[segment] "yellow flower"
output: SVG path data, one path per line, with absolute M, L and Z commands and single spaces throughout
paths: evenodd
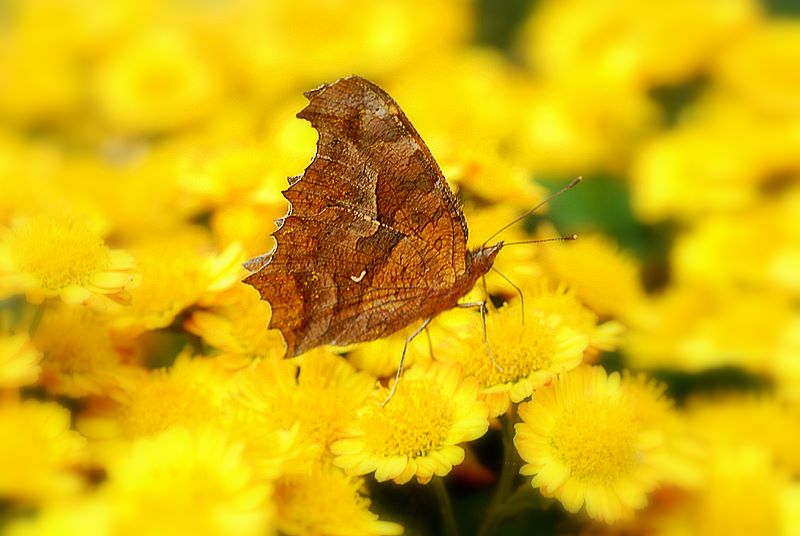
M 710 454 L 706 466 L 705 487 L 693 500 L 688 524 L 692 533 L 712 536 L 770 534 L 790 534 L 782 531 L 783 523 L 781 505 L 787 482 L 786 475 L 774 469 L 767 452 L 751 446 L 729 445 Z
M 374 341 L 358 344 L 347 351 L 347 359 L 359 369 L 370 373 L 379 378 L 385 378 L 394 374 L 397 370 L 406 339 L 421 325 L 417 322 L 388 336 Z M 428 342 L 429 335 L 433 339 L 432 333 L 441 317 L 437 317 L 427 328 L 427 333 L 420 333 L 407 347 L 404 366 L 409 367 L 416 363 L 431 360 L 431 347 Z
M 522 290 L 526 307 L 544 316 L 556 316 L 560 322 L 587 337 L 589 346 L 587 350 L 594 353 L 602 351 L 613 351 L 619 347 L 625 327 L 617 321 L 608 321 L 600 323 L 596 314 L 580 302 L 574 290 L 570 289 L 563 283 L 553 286 L 544 279 L 540 279 L 531 285 L 523 285 Z
M 86 303 L 98 307 L 109 307 L 108 299 L 123 299 L 123 290 L 132 280 L 133 260 L 126 252 L 109 249 L 100 236 L 79 220 L 67 221 L 41 216 L 27 220 L 0 234 L 0 296 L 24 292 L 32 303 L 38 303 L 49 297 L 60 296 L 65 303 L 75 304 Z
M 335 354 L 321 348 L 304 354 L 299 367 L 295 360 L 263 360 L 237 374 L 236 383 L 234 389 L 238 403 L 245 405 L 258 414 L 274 429 L 289 430 L 298 422 L 303 442 L 314 446 L 325 453 L 332 442 L 341 436 L 342 432 L 355 418 L 356 412 L 373 390 L 375 379 L 370 375 L 357 371 L 348 363 Z
M 116 327 L 135 333 L 145 330 L 157 329 L 170 325 L 179 313 L 213 293 L 225 289 L 239 280 L 244 273 L 241 248 L 236 245 L 231 246 L 217 256 L 202 253 L 202 248 L 193 236 L 178 236 L 139 244 L 133 251 L 141 271 L 141 283 L 131 291 L 131 306 L 121 312 L 116 320 Z
M 719 56 L 715 72 L 715 78 L 722 87 L 745 99 L 748 103 L 767 113 L 800 116 L 800 107 L 795 97 L 800 91 L 800 81 L 795 77 L 787 75 L 785 66 L 796 64 L 800 59 L 800 24 L 789 18 L 774 20 L 762 23 L 736 41 Z M 753 76 L 756 71 L 759 75 Z
M 42 356 L 40 351 L 33 346 L 27 334 L 7 335 L 0 334 L 0 389 L 12 389 L 33 384 L 38 380 L 41 373 L 40 361 Z
M 488 414 L 486 406 L 480 401 L 477 381 L 470 377 L 462 377 L 459 366 L 431 363 L 416 365 L 404 374 L 392 399 L 384 406 L 380 405 L 389 393 L 384 389 L 380 390 L 361 409 L 356 420 L 343 434 L 343 439 L 334 443 L 331 449 L 335 456 L 334 463 L 351 474 L 366 474 L 374 471 L 376 480 L 381 481 L 392 480 L 401 485 L 416 477 L 419 483 L 428 483 L 434 475 L 443 476 L 465 459 L 464 449 L 458 445 L 482 436 L 488 430 Z
M 770 456 L 776 466 L 785 471 L 794 474 L 800 473 L 800 430 L 796 424 L 800 416 L 800 403 L 783 401 L 773 397 L 731 393 L 709 397 L 695 397 L 688 402 L 685 420 L 689 428 L 704 446 L 712 452 L 730 445 L 749 446 L 762 450 Z
M 95 92 L 100 110 L 114 125 L 123 130 L 148 133 L 164 131 L 187 126 L 205 117 L 214 109 L 221 92 L 221 80 L 214 66 L 209 63 L 208 57 L 188 33 L 176 27 L 146 27 L 140 34 L 125 40 L 102 61 L 95 74 Z
M 75 493 L 83 487 L 83 480 L 75 471 L 86 459 L 86 440 L 70 428 L 70 412 L 57 404 L 28 400 L 20 403 L 6 401 L 0 405 L 0 489 L 0 497 L 18 501 L 44 501 L 48 499 L 63 497 Z
M 214 298 L 215 301 L 208 310 L 196 310 L 184 324 L 184 328 L 189 332 L 199 336 L 208 344 L 225 352 L 246 356 L 281 358 L 285 351 L 283 339 L 279 331 L 267 329 L 270 318 L 270 305 L 261 299 L 258 291 L 251 286 L 239 283 Z
M 621 252 L 609 239 L 599 235 L 581 235 L 578 240 L 566 244 L 552 243 L 539 249 L 542 263 L 553 279 L 564 283 L 575 290 L 577 296 L 599 315 L 613 315 L 625 320 L 634 314 L 645 296 L 639 278 L 639 266 L 635 259 L 627 253 Z
M 525 475 L 534 475 L 531 484 L 545 495 L 556 497 L 569 512 L 575 513 L 584 505 L 589 516 L 609 523 L 632 514 L 632 510 L 644 507 L 647 501 L 646 495 L 659 481 L 660 473 L 652 464 L 651 455 L 664 441 L 658 424 L 642 416 L 639 405 L 645 402 L 651 405 L 658 396 L 654 391 L 631 387 L 630 380 L 621 378 L 616 372 L 608 376 L 602 367 L 583 367 L 559 376 L 558 380 L 538 390 L 533 401 L 520 405 L 519 412 L 522 422 L 516 425 L 515 445 L 525 463 L 520 472 Z
M 3 38 L 0 42 L 0 65 L 4 66 L 0 73 L 0 113 L 3 117 L 10 118 L 23 122 L 46 123 L 63 120 L 79 103 L 80 78 L 76 54 L 52 46 L 36 36 L 26 35 L 18 29 L 10 31 L 7 22 L 4 26 Z M 51 28 L 40 28 L 40 35 L 52 32 Z
M 690 371 L 699 371 L 722 366 L 736 366 L 760 374 L 770 372 L 781 344 L 797 320 L 788 297 L 760 291 L 729 289 L 719 292 L 694 285 L 674 285 L 661 295 L 655 297 L 639 311 L 635 328 L 631 330 L 625 343 L 625 354 L 632 366 L 643 368 L 671 368 Z
M 201 429 L 221 425 L 223 406 L 232 374 L 224 370 L 212 358 L 192 358 L 187 354 L 181 354 L 170 369 L 160 369 L 128 378 L 119 391 L 111 393 L 113 399 L 95 401 L 79 416 L 78 429 L 92 440 L 92 445 L 102 463 L 114 458 L 127 449 L 130 440 L 154 435 L 175 427 L 183 427 L 189 429 Z
M 652 138 L 641 148 L 631 169 L 632 187 L 632 204 L 639 218 L 645 221 L 657 221 L 672 217 L 687 219 L 701 218 L 713 212 L 734 211 L 753 206 L 764 198 L 759 187 L 774 184 L 775 175 L 798 169 L 797 156 L 800 146 L 800 138 L 797 134 L 796 120 L 779 115 L 773 116 L 767 115 L 719 91 L 715 91 L 694 104 L 691 111 L 678 127 Z
M 544 187 L 530 180 L 529 173 L 527 169 L 503 157 L 498 148 L 485 139 L 472 141 L 464 146 L 454 147 L 454 154 L 445 154 L 439 159 L 443 172 L 449 181 L 459 190 L 465 190 L 470 197 L 481 201 L 494 203 L 493 207 L 509 206 L 515 211 L 523 212 L 533 207 L 548 194 Z M 499 227 L 505 222 L 496 218 L 493 223 Z
M 778 199 L 762 203 L 749 209 L 729 213 L 707 216 L 679 236 L 671 252 L 671 263 L 673 278 L 676 282 L 700 285 L 722 291 L 739 287 L 762 288 L 800 295 L 800 224 L 797 215 L 800 210 L 800 189 L 795 188 L 786 192 Z
M 10 523 L 5 534 L 9 536 L 84 536 L 91 530 L 91 536 L 113 536 L 111 506 L 108 501 L 96 495 L 88 496 L 84 495 L 72 500 L 55 502 L 47 505 L 38 511 L 36 517 L 17 519 Z
M 486 336 L 488 340 L 488 348 L 497 366 L 493 363 L 483 339 L 483 331 L 478 314 L 473 314 L 469 327 L 461 329 L 454 338 L 437 345 L 435 356 L 440 360 L 460 363 L 466 376 L 475 376 L 481 387 L 491 416 L 497 416 L 508 410 L 511 403 L 518 403 L 532 395 L 534 390 L 551 380 L 557 373 L 577 367 L 581 363 L 584 351 L 587 347 L 587 337 L 564 323 L 558 315 L 544 313 L 526 305 L 524 323 L 518 299 L 486 315 Z
M 575 72 L 581 72 L 600 83 L 604 81 L 625 85 L 646 86 L 661 84 L 676 84 L 694 75 L 709 59 L 719 46 L 758 20 L 758 3 L 751 0 L 730 0 L 723 2 L 696 2 L 692 0 L 677 0 L 669 2 L 640 2 L 633 0 L 600 3 L 589 0 L 548 0 L 537 4 L 522 33 L 522 46 L 530 63 L 546 77 L 561 78 Z M 682 37 L 676 41 L 676 34 Z
M 558 83 L 527 84 L 516 97 L 520 105 L 516 107 L 513 122 L 517 130 L 511 142 L 515 156 L 542 175 L 574 177 L 592 169 L 620 172 L 625 169 L 640 139 L 654 129 L 659 113 L 653 102 L 636 87 L 603 85 L 585 77 L 583 72 L 577 70 L 572 78 Z
M 276 481 L 274 499 L 277 511 L 276 524 L 281 533 L 292 535 L 326 534 L 331 536 L 370 535 L 397 535 L 403 533 L 403 527 L 395 523 L 378 520 L 378 516 L 369 511 L 370 500 L 364 493 L 364 484 L 361 478 L 348 476 L 338 468 L 323 465 L 315 467 L 311 472 L 290 475 L 282 477 Z
M 271 485 L 255 480 L 251 468 L 243 456 L 243 444 L 230 442 L 221 432 L 210 430 L 195 433 L 178 426 L 153 437 L 139 439 L 133 443 L 130 454 L 118 460 L 109 467 L 109 480 L 102 492 L 107 494 L 113 508 L 115 534 L 123 536 L 141 534 L 165 535 L 182 534 L 208 535 L 225 534 L 260 535 L 271 533 L 274 511 L 269 499 Z
M 139 345 L 132 340 L 112 333 L 108 318 L 90 309 L 66 305 L 50 306 L 43 313 L 33 339 L 35 344 L 44 354 L 41 383 L 49 393 L 75 397 L 106 394 L 140 372 L 135 364 L 140 353 Z

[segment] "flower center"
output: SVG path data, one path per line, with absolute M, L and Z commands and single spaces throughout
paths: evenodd
M 472 358 L 465 363 L 465 375 L 474 375 L 485 386 L 490 386 L 514 382 L 527 377 L 533 372 L 549 368 L 555 352 L 555 334 L 554 330 L 538 321 L 526 319 L 526 325 L 519 324 L 519 318 L 514 318 L 516 325 L 495 325 L 489 332 L 489 346 L 496 362 L 502 370 L 497 369 L 487 354 L 486 346 L 483 342 Z M 512 322 L 507 317 L 505 323 Z
M 574 477 L 584 482 L 610 484 L 629 471 L 636 460 L 635 442 L 637 431 L 630 408 L 619 402 L 594 396 L 589 396 L 584 399 L 566 405 L 554 426 L 551 436 L 551 446 L 557 455 L 570 469 Z
M 218 413 L 214 407 L 211 393 L 197 384 L 187 384 L 167 378 L 160 378 L 152 381 L 137 390 L 130 404 L 124 413 L 123 428 L 127 437 L 136 438 L 156 434 L 176 425 L 184 425 L 190 427 L 199 426 L 213 422 Z
M 399 385 L 397 392 L 385 408 L 377 407 L 365 417 L 364 428 L 370 431 L 366 439 L 368 449 L 381 456 L 405 455 L 412 458 L 423 456 L 442 447 L 454 420 L 455 408 L 451 401 L 443 396 L 437 387 L 425 381 L 402 379 Z
M 78 222 L 62 223 L 55 220 L 37 219 L 25 223 L 13 230 L 10 239 L 11 250 L 19 270 L 32 274 L 38 278 L 44 288 L 56 290 L 72 285 L 86 286 L 93 275 L 108 268 L 111 262 L 110 252 L 100 237 L 95 234 L 86 226 Z

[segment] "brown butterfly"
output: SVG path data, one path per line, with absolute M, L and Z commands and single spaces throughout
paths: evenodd
M 296 116 L 309 120 L 319 134 L 316 155 L 301 177 L 289 178 L 290 187 L 283 192 L 290 204 L 289 213 L 278 222 L 279 228 L 273 235 L 278 243 L 271 252 L 247 261 L 244 266 L 252 272 L 244 281 L 256 288 L 273 309 L 270 327 L 280 329 L 287 343 L 287 356 L 294 356 L 322 344 L 345 345 L 384 337 L 418 320 L 427 320 L 452 307 L 489 270 L 503 243 L 467 250 L 467 225 L 460 206 L 428 148 L 394 100 L 376 84 L 354 75 L 305 93 L 310 103 Z

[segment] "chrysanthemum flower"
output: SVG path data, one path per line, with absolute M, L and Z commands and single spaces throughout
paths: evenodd
M 0 404 L 0 478 L 0 496 L 21 501 L 37 501 L 66 496 L 79 490 L 83 485 L 83 481 L 75 471 L 86 459 L 86 440 L 70 428 L 70 412 L 57 404 L 29 400 L 21 403 L 7 402 Z
M 5 536 L 84 536 L 88 533 L 90 528 L 92 536 L 115 536 L 112 526 L 112 510 L 108 500 L 96 495 L 82 495 L 70 500 L 52 502 L 46 505 L 38 511 L 36 516 L 19 518 L 15 519 L 6 527 Z
M 59 296 L 65 303 L 74 304 L 87 303 L 99 307 L 109 307 L 108 299 L 123 299 L 123 290 L 132 280 L 133 259 L 126 252 L 108 249 L 101 237 L 79 220 L 60 220 L 44 216 L 40 216 L 21 222 L 10 229 L 0 232 L 0 295 L 6 296 L 16 293 L 25 293 L 31 302 L 38 303 L 49 297 Z
M 254 357 L 280 358 L 285 351 L 282 336 L 278 330 L 268 330 L 270 315 L 270 305 L 261 299 L 258 291 L 250 285 L 234 284 L 230 289 L 216 296 L 208 309 L 195 311 L 184 324 L 184 328 L 191 333 L 199 336 L 208 344 L 225 352 Z
M 510 303 L 486 315 L 486 335 L 493 362 L 488 353 L 479 316 L 473 313 L 471 326 L 459 331 L 456 337 L 437 346 L 436 358 L 445 361 L 454 361 L 461 364 L 466 375 L 477 377 L 492 417 L 507 411 L 511 403 L 518 403 L 530 396 L 537 387 L 543 385 L 560 372 L 577 367 L 581 363 L 587 344 L 587 336 L 562 323 L 562 319 L 556 315 L 545 315 L 526 305 L 524 323 L 519 300 Z
M 334 463 L 352 474 L 366 474 L 374 471 L 376 480 L 381 481 L 392 480 L 401 485 L 416 477 L 419 483 L 427 483 L 434 475 L 443 476 L 465 459 L 464 449 L 459 444 L 482 436 L 488 430 L 488 410 L 480 399 L 478 382 L 472 377 L 463 377 L 459 366 L 450 364 L 430 363 L 417 365 L 404 374 L 393 397 L 386 406 L 381 406 L 389 392 L 381 389 L 359 412 L 357 419 L 343 434 L 344 438 L 334 443 L 331 449 L 335 456 Z
M 534 285 L 522 287 L 526 306 L 537 313 L 546 316 L 556 315 L 563 324 L 579 332 L 587 337 L 590 350 L 594 352 L 615 350 L 620 344 L 624 327 L 619 321 L 607 321 L 600 323 L 597 315 L 580 302 L 574 290 L 570 289 L 563 283 L 553 286 L 543 279 L 538 279 Z
M 406 340 L 420 324 L 416 323 L 383 338 L 356 345 L 347 352 L 347 359 L 359 369 L 370 373 L 377 377 L 388 377 L 396 373 Z M 428 338 L 431 332 L 435 330 L 440 317 L 436 317 L 427 330 L 429 332 L 420 334 L 407 346 L 404 366 L 409 367 L 416 363 L 430 360 L 431 348 Z
M 355 418 L 356 412 L 373 390 L 376 380 L 368 374 L 356 371 L 351 365 L 336 355 L 323 349 L 319 349 L 304 354 L 299 368 L 296 361 L 264 360 L 252 367 L 237 374 L 233 388 L 238 403 L 246 405 L 252 411 L 261 415 L 265 424 L 276 430 L 288 430 L 297 425 L 304 443 L 316 446 L 318 451 L 326 451 L 329 446 Z
M 525 463 L 520 472 L 525 475 L 533 475 L 532 485 L 545 495 L 556 497 L 569 512 L 577 512 L 584 504 L 589 517 L 611 522 L 627 516 L 647 503 L 646 494 L 653 489 L 661 476 L 651 460 L 651 455 L 664 441 L 658 424 L 641 418 L 639 407 L 655 394 L 632 387 L 617 372 L 608 376 L 603 368 L 585 366 L 559 376 L 557 380 L 537 391 L 535 399 L 518 407 L 522 422 L 516 425 L 515 445 Z
M 180 426 L 154 436 L 135 441 L 129 455 L 121 458 L 109 467 L 109 480 L 103 491 L 112 503 L 115 534 L 125 535 L 146 534 L 164 535 L 177 534 L 225 534 L 262 535 L 270 532 L 274 514 L 269 498 L 271 485 L 255 479 L 251 468 L 243 456 L 243 444 L 231 442 L 222 432 L 214 430 L 192 432 Z
M 361 478 L 348 476 L 341 470 L 332 466 L 322 465 L 310 472 L 285 476 L 276 481 L 274 496 L 277 511 L 276 525 L 283 534 L 294 535 L 323 534 L 333 536 L 368 535 L 395 535 L 403 533 L 403 527 L 395 523 L 380 520 L 369 510 L 370 500 L 364 493 L 364 484 Z
M 231 374 L 222 369 L 210 358 L 192 358 L 187 354 L 181 354 L 170 369 L 160 369 L 131 377 L 121 385 L 120 391 L 111 393 L 112 399 L 93 402 L 80 416 L 77 429 L 92 440 L 92 446 L 102 463 L 114 458 L 126 449 L 130 440 L 154 435 L 178 426 L 193 430 L 221 425 L 222 417 L 222 407 L 227 395 Z
M 579 240 L 565 244 L 557 243 L 548 244 L 547 248 L 540 248 L 541 261 L 554 280 L 563 282 L 575 290 L 578 297 L 599 315 L 613 315 L 623 319 L 635 313 L 644 297 L 644 293 L 639 278 L 639 267 L 634 258 L 618 250 L 608 239 L 598 235 L 582 235 Z
M 32 344 L 27 334 L 5 335 L 0 335 L 0 389 L 17 388 L 35 383 L 41 374 L 41 353 Z
M 189 33 L 174 27 L 153 27 L 148 25 L 140 34 L 122 42 L 120 46 L 111 50 L 95 73 L 95 92 L 101 111 L 120 129 L 138 132 L 157 132 L 185 126 L 207 115 L 217 102 L 221 89 L 221 81 L 215 68 Z
M 143 330 L 156 329 L 169 325 L 181 311 L 212 293 L 226 288 L 238 281 L 243 274 L 241 248 L 234 244 L 218 255 L 202 254 L 203 247 L 194 236 L 188 235 L 141 244 L 134 251 L 142 275 L 140 284 L 131 291 L 131 306 L 125 309 L 116 320 L 117 327 L 135 333 Z
M 749 445 L 767 452 L 777 466 L 793 474 L 800 474 L 800 429 L 797 425 L 800 420 L 800 403 L 796 400 L 792 402 L 765 395 L 729 393 L 725 395 L 692 398 L 687 405 L 684 420 L 694 436 L 698 438 L 703 446 L 713 451 L 732 445 Z
M 703 489 L 694 497 L 688 512 L 689 533 L 717 536 L 736 534 L 748 535 L 763 534 L 790 534 L 798 528 L 797 521 L 782 510 L 784 495 L 788 490 L 786 474 L 775 468 L 768 452 L 752 445 L 728 445 L 709 452 Z
M 44 355 L 42 363 L 42 383 L 48 392 L 73 397 L 104 394 L 141 372 L 135 364 L 140 349 L 132 340 L 112 333 L 107 317 L 90 309 L 65 305 L 50 307 L 44 312 L 33 339 Z

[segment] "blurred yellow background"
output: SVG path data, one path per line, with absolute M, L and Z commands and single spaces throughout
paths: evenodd
M 349 523 L 365 534 L 391 534 L 398 525 L 374 521 L 298 520 L 315 510 L 314 486 L 335 475 L 314 473 L 314 485 L 261 463 L 262 496 L 226 475 L 243 469 L 236 465 L 211 478 L 209 503 L 234 517 L 206 523 L 187 516 L 145 529 L 140 516 L 184 493 L 178 484 L 138 483 L 136 461 L 200 443 L 229 462 L 234 457 L 214 434 L 191 439 L 170 436 L 168 446 L 133 446 L 134 439 L 217 414 L 218 379 L 202 394 L 156 385 L 156 374 L 205 378 L 237 370 L 254 357 L 277 360 L 283 351 L 279 334 L 265 330 L 269 309 L 239 287 L 242 261 L 272 248 L 273 220 L 285 214 L 286 177 L 300 174 L 313 155 L 317 132 L 294 115 L 306 104 L 302 92 L 353 73 L 371 79 L 394 97 L 423 137 L 464 204 L 473 246 L 577 175 L 586 180 L 526 224 L 509 230 L 506 240 L 580 233 L 576 243 L 509 247 L 496 265 L 528 294 L 544 279 L 573 293 L 594 320 L 583 362 L 647 373 L 665 388 L 675 420 L 662 433 L 682 461 L 649 488 L 647 506 L 631 500 L 627 517 L 572 514 L 540 502 L 496 528 L 497 534 L 599 533 L 741 535 L 800 534 L 800 7 L 793 2 L 742 0 L 266 0 L 0 0 L 0 378 L 0 524 L 16 535 L 165 533 L 327 534 Z M 304 429 L 288 418 L 260 449 L 257 459 L 292 464 Z M 389 376 L 400 347 L 396 342 L 354 349 L 350 361 L 376 376 Z M 415 534 L 441 533 L 437 526 L 381 503 L 379 488 L 372 509 Z M 480 491 L 454 497 L 456 517 L 466 535 L 486 500 Z M 322 496 L 370 511 L 359 480 Z M 131 418 L 146 376 L 154 405 Z M 493 295 L 513 300 L 514 292 L 503 279 L 488 281 Z M 226 356 L 212 367 L 188 364 L 188 354 Z M 159 400 L 181 415 L 154 418 Z M 107 452 L 137 447 L 140 459 Z M 114 508 L 138 497 L 122 515 Z

